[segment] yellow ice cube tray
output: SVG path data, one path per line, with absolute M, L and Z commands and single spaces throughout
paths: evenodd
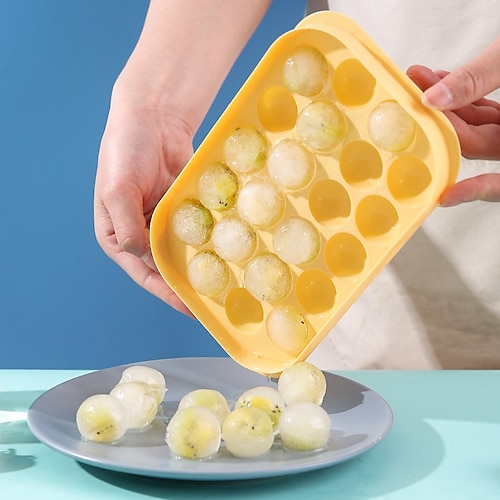
M 254 371 L 269 375 L 279 374 L 286 367 L 307 357 L 327 334 L 366 287 L 406 242 L 436 206 L 443 190 L 455 180 L 459 168 L 460 152 L 456 134 L 442 113 L 424 108 L 421 104 L 421 92 L 351 19 L 333 12 L 321 12 L 309 16 L 274 42 L 158 205 L 151 220 L 151 249 L 158 269 L 165 280 L 227 353 L 237 362 Z M 280 188 L 287 203 L 282 219 L 296 214 L 313 223 L 321 235 L 321 250 L 314 261 L 301 265 L 289 265 L 293 280 L 290 292 L 280 300 L 270 302 L 253 297 L 245 288 L 244 273 L 248 260 L 238 263 L 228 262 L 232 278 L 227 289 L 216 297 L 203 296 L 192 288 L 187 278 L 187 263 L 199 251 L 213 248 L 211 240 L 200 246 L 185 245 L 174 235 L 172 227 L 172 213 L 183 199 L 198 199 L 197 184 L 201 169 L 213 163 L 225 161 L 223 147 L 228 136 L 240 126 L 254 126 L 266 136 L 271 145 L 284 138 L 298 139 L 296 127 L 278 131 L 267 130 L 259 118 L 259 102 L 266 90 L 278 87 L 285 94 L 282 70 L 289 55 L 298 47 L 314 47 L 324 55 L 329 65 L 330 79 L 320 94 L 308 97 L 290 91 L 299 114 L 309 102 L 321 99 L 333 101 L 346 117 L 347 131 L 342 143 L 330 151 L 313 151 L 316 162 L 315 175 L 303 189 L 295 190 Z M 411 144 L 397 152 L 386 151 L 373 142 L 368 130 L 368 119 L 375 107 L 387 101 L 395 101 L 415 120 L 416 132 Z M 288 352 L 276 346 L 268 336 L 266 322 L 269 312 L 282 303 L 293 306 L 304 316 L 308 329 L 307 341 L 299 352 Z M 256 255 L 274 251 L 272 233 L 274 227 L 254 227 L 257 234 Z M 265 167 L 257 172 L 237 175 L 240 187 L 253 178 L 265 179 L 268 174 Z M 334 92 L 335 71 L 346 61 L 342 73 L 347 84 L 338 83 Z M 214 222 L 237 209 L 211 210 Z M 354 67 L 352 76 L 344 69 Z M 278 126 L 282 115 L 276 114 Z

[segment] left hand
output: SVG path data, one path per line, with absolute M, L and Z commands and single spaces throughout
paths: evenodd
M 500 160 L 500 103 L 484 97 L 490 92 L 500 87 L 500 37 L 484 51 L 471 61 L 453 72 L 433 71 L 423 66 L 413 66 L 408 69 L 408 75 L 424 92 L 422 101 L 426 106 L 443 110 L 456 130 L 460 143 L 463 156 L 467 158 L 479 158 L 493 160 Z M 441 206 L 452 206 L 460 203 L 477 200 L 490 201 L 500 201 L 500 174 L 486 173 L 463 180 L 448 188 L 443 194 L 441 200 Z

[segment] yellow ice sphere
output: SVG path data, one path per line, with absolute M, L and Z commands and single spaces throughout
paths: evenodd
M 301 189 L 308 185 L 315 173 L 315 159 L 313 154 L 297 140 L 291 138 L 287 138 L 279 141 L 271 147 L 266 164 L 269 175 L 278 185 L 293 190 Z
M 281 440 L 284 446 L 289 449 L 297 451 L 309 451 L 318 450 L 326 446 L 330 438 L 331 421 L 329 416 L 325 409 L 311 402 L 300 402 L 291 405 L 284 409 L 281 416 L 278 429 Z
M 158 406 L 157 399 L 153 389 L 151 389 L 148 385 L 141 382 L 123 382 L 118 384 L 111 390 L 110 395 L 120 401 L 125 409 L 127 416 L 127 429 L 142 429 L 148 426 L 153 420 L 157 414 Z
M 328 100 L 318 100 L 310 103 L 303 108 L 298 117 L 296 127 L 297 132 L 300 138 L 306 145 L 314 150 L 321 151 L 328 151 L 339 145 L 345 139 L 347 125 L 343 112 L 332 102 Z
M 196 406 L 200 406 L 208 409 L 216 416 L 221 426 L 226 417 L 230 413 L 230 409 L 226 399 L 219 391 L 212 389 L 196 389 L 184 395 L 178 405 L 178 410 L 182 410 L 189 407 Z
M 233 216 L 222 218 L 222 219 L 216 223 L 213 229 L 211 239 L 214 249 L 219 256 L 225 260 L 231 262 L 240 262 L 248 259 L 254 254 L 257 242 L 257 237 L 255 232 L 251 225 L 237 217 Z
M 276 255 L 272 253 L 263 253 L 251 259 L 247 265 L 244 272 L 244 280 L 245 286 L 250 294 L 260 301 L 275 301 L 283 298 L 289 293 L 292 283 L 292 275 L 288 265 L 284 262 Z
M 273 246 L 276 253 L 282 260 L 289 264 L 296 265 L 304 264 L 313 261 L 318 256 L 320 249 L 320 234 L 314 225 L 305 218 L 297 216 L 290 216 L 279 224 L 273 231 Z
M 117 441 L 124 436 L 127 429 L 127 416 L 125 408 L 120 401 L 108 394 L 96 394 L 85 399 L 79 407 L 76 414 L 76 421 L 77 427 L 82 437 L 87 440 L 103 443 L 112 443 Z
M 267 155 L 269 144 L 267 137 L 259 130 L 251 126 L 243 126 L 235 129 L 225 141 L 223 149 L 224 157 L 227 164 L 231 169 L 238 173 L 249 173 L 259 170 L 264 167 Z
M 132 365 L 123 370 L 119 383 L 130 382 L 138 382 L 146 384 L 154 392 L 158 404 L 161 403 L 167 390 L 166 381 L 164 375 L 158 370 L 152 367 L 144 365 Z
M 290 353 L 295 354 L 299 352 L 305 347 L 308 337 L 308 327 L 304 316 L 294 306 L 287 304 L 283 304 L 275 307 L 269 314 L 266 322 L 267 334 L 274 345 L 283 350 Z
M 209 210 L 197 200 L 193 199 L 185 199 L 179 203 L 173 212 L 172 219 L 172 228 L 175 235 L 179 240 L 186 244 L 195 246 L 202 245 L 209 240 L 213 226 L 213 219 Z
M 262 180 L 252 180 L 243 186 L 239 193 L 236 205 L 237 211 L 241 218 L 250 224 L 257 226 L 264 227 L 272 226 L 279 221 L 283 214 L 285 207 L 285 200 L 282 194 L 275 185 L 268 181 Z
M 228 166 L 221 162 L 206 166 L 202 171 L 197 184 L 198 196 L 202 204 L 210 210 L 225 210 L 231 208 L 235 202 L 239 186 L 237 176 Z
M 326 379 L 322 371 L 313 365 L 307 362 L 298 362 L 288 367 L 283 371 L 278 380 L 278 390 L 282 396 L 286 405 L 301 402 L 311 402 L 321 406 L 326 390 Z
M 283 68 L 283 84 L 291 91 L 306 96 L 313 96 L 319 94 L 325 86 L 329 76 L 329 69 L 327 61 L 324 55 L 317 49 L 311 46 L 304 45 L 296 48 L 290 53 L 285 62 Z
M 223 293 L 229 285 L 230 277 L 230 271 L 226 262 L 222 259 L 213 251 L 201 251 L 194 256 L 188 263 L 187 268 L 187 277 L 192 288 L 200 294 L 210 297 L 214 297 Z
M 380 104 L 373 110 L 368 119 L 368 127 L 369 133 L 375 145 L 387 151 L 394 152 L 398 152 L 403 150 L 410 146 L 414 139 L 416 131 L 416 124 L 414 119 L 395 101 L 385 101 Z
M 240 407 L 232 411 L 225 420 L 222 429 L 222 438 L 227 449 L 230 453 L 237 457 L 244 458 L 249 458 L 262 455 L 270 449 L 274 441 L 274 435 L 273 426 L 270 418 L 266 412 L 256 407 L 249 406 L 247 407 Z
M 284 402 L 279 392 L 275 388 L 268 386 L 258 386 L 247 390 L 239 397 L 235 405 L 235 409 L 243 407 L 256 407 L 266 412 L 270 418 L 273 425 L 273 429 L 276 433 L 281 413 L 285 406 Z
M 202 459 L 207 458 L 215 454 L 219 450 L 221 439 L 221 427 L 217 418 L 209 409 L 199 406 L 192 406 L 177 411 L 173 416 L 167 425 L 165 437 L 166 442 L 173 454 L 183 458 L 192 459 Z

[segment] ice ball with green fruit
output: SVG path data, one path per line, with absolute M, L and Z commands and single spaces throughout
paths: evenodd
M 318 405 L 322 404 L 326 391 L 327 386 L 325 375 L 320 369 L 308 362 L 302 361 L 294 364 L 286 368 L 281 374 L 278 380 L 278 389 L 286 405 L 290 405 L 299 402 L 311 402 Z
M 172 229 L 175 235 L 179 240 L 188 245 L 198 246 L 206 243 L 210 237 L 214 222 L 211 213 L 199 200 L 193 199 L 184 199 L 174 209 L 172 217 Z
M 329 73 L 328 63 L 323 53 L 314 47 L 305 45 L 293 49 L 288 56 L 283 66 L 282 72 L 283 84 L 291 91 L 306 96 L 313 96 L 319 94 L 323 89 L 328 81 Z
M 258 386 L 249 389 L 242 394 L 238 399 L 235 405 L 235 408 L 246 407 L 256 407 L 266 412 L 270 418 L 273 425 L 273 429 L 276 433 L 281 413 L 285 406 L 283 399 L 277 389 L 269 386 Z
M 296 128 L 298 134 L 303 143 L 312 149 L 320 152 L 332 150 L 343 142 L 347 131 L 347 123 L 343 112 L 331 101 L 322 99 L 313 101 L 304 107 L 299 114 L 297 121 Z
M 403 108 L 397 101 L 386 101 L 379 104 L 370 114 L 368 120 L 368 128 L 370 136 L 375 145 L 389 152 L 398 152 L 408 148 L 413 141 L 416 133 L 416 121 Z
M 187 265 L 187 278 L 189 283 L 195 291 L 204 296 L 213 297 L 220 295 L 227 289 L 230 281 L 230 270 L 228 264 L 214 252 L 209 250 L 199 252 L 193 257 L 189 261 Z
M 199 406 L 192 406 L 177 411 L 172 417 L 167 425 L 165 437 L 166 442 L 173 454 L 179 457 L 190 459 L 202 459 L 207 458 L 215 454 L 219 450 L 221 439 L 221 427 L 218 419 L 209 409 Z
M 266 321 L 266 329 L 268 337 L 275 346 L 289 353 L 295 354 L 301 351 L 306 345 L 308 338 L 308 326 L 304 317 L 300 311 L 292 305 L 288 304 L 280 304 L 271 310 Z
M 85 399 L 78 408 L 76 415 L 76 421 L 77 427 L 82 437 L 86 440 L 103 443 L 112 443 L 116 442 L 124 436 L 127 430 L 127 416 L 126 411 L 122 403 L 108 394 L 95 394 Z
M 238 179 L 236 175 L 228 166 L 221 162 L 217 162 L 206 166 L 201 172 L 197 185 L 197 190 L 199 199 L 206 208 L 219 211 L 231 208 L 235 202 L 239 186 Z
M 242 126 L 235 129 L 227 138 L 223 147 L 223 153 L 225 161 L 230 168 L 238 173 L 249 173 L 257 171 L 264 167 L 267 156 L 269 146 L 269 142 L 266 136 L 258 129 L 252 126 Z
M 137 382 L 146 384 L 154 393 L 158 404 L 161 403 L 167 391 L 167 386 L 165 377 L 160 371 L 152 367 L 145 365 L 132 365 L 125 368 L 122 372 L 121 377 L 118 383 L 131 382 Z
M 286 407 L 283 411 L 278 426 L 279 434 L 283 445 L 289 449 L 297 451 L 311 451 L 318 450 L 326 446 L 330 438 L 331 421 L 329 416 L 324 408 L 311 402 L 298 402 Z
M 216 417 L 221 425 L 230 412 L 230 409 L 226 399 L 222 393 L 213 389 L 196 389 L 184 395 L 180 401 L 178 406 L 178 410 L 194 406 L 199 406 L 209 409 Z
M 244 284 L 249 293 L 255 298 L 260 301 L 276 301 L 285 297 L 290 291 L 292 284 L 292 275 L 290 269 L 287 264 L 276 255 L 270 252 L 266 252 L 256 256 L 249 261 L 244 272 Z
M 266 412 L 253 406 L 235 408 L 226 418 L 222 427 L 222 438 L 226 448 L 232 455 L 242 458 L 248 458 L 260 456 L 269 451 L 274 441 L 274 434 L 272 422 L 270 418 Z

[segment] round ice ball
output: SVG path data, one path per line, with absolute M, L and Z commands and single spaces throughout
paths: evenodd
M 277 184 L 291 190 L 295 190 L 303 188 L 310 182 L 314 175 L 315 169 L 315 160 L 314 156 L 303 144 L 296 140 L 291 138 L 287 138 L 279 141 L 271 147 L 266 164 L 269 175 Z
M 215 454 L 219 450 L 221 439 L 221 427 L 218 419 L 209 409 L 199 406 L 190 406 L 176 412 L 172 417 L 167 425 L 165 437 L 166 442 L 173 454 L 188 459 L 203 459 Z
M 214 226 L 211 239 L 214 249 L 219 256 L 225 260 L 231 262 L 240 262 L 248 259 L 254 254 L 257 242 L 257 237 L 255 232 L 251 225 L 235 216 L 230 216 L 221 219 Z
M 223 151 L 225 160 L 231 169 L 238 173 L 249 173 L 259 170 L 264 167 L 267 155 L 269 144 L 267 137 L 259 130 L 251 126 L 243 126 L 237 128 L 229 135 L 224 144 Z
M 128 382 L 139 382 L 147 385 L 152 390 L 156 397 L 158 404 L 161 403 L 167 390 L 166 381 L 164 375 L 158 370 L 152 367 L 144 365 L 132 365 L 123 370 L 119 383 Z
M 415 136 L 416 130 L 416 124 L 414 119 L 404 110 L 400 104 L 395 101 L 385 101 L 380 104 L 373 110 L 368 119 L 368 127 L 369 133 L 375 145 L 387 151 L 396 152 L 406 149 L 412 142 Z
M 82 402 L 77 411 L 76 416 L 76 421 L 77 427 L 82 437 L 87 440 L 104 443 L 112 443 L 117 441 L 125 435 L 127 428 L 127 416 L 125 408 L 120 401 L 108 394 L 97 394 L 89 397 Z
M 207 166 L 203 169 L 197 183 L 198 196 L 202 204 L 210 210 L 225 210 L 231 208 L 235 202 L 239 186 L 238 179 L 236 175 L 228 166 L 221 162 L 218 162 Z
M 196 389 L 184 395 L 180 401 L 178 406 L 178 410 L 194 406 L 200 406 L 208 409 L 216 416 L 221 426 L 226 417 L 230 413 L 230 409 L 226 399 L 223 394 L 216 390 L 212 389 Z
M 192 288 L 200 294 L 205 296 L 212 297 L 222 294 L 228 287 L 230 279 L 230 271 L 226 262 L 218 256 L 215 252 L 206 250 L 198 253 L 188 262 L 187 269 L 187 278 Z
M 234 409 L 226 418 L 222 427 L 222 438 L 228 451 L 235 456 L 243 458 L 249 458 L 259 456 L 267 452 L 271 447 L 274 441 L 274 435 L 273 426 L 271 420 L 266 412 L 256 407 L 249 406 Z
M 249 182 L 242 187 L 239 193 L 236 205 L 238 213 L 243 220 L 253 225 L 263 227 L 271 226 L 278 222 L 282 216 L 285 208 L 285 201 L 283 196 L 279 189 L 269 181 L 256 179 Z
M 318 450 L 325 447 L 330 438 L 331 419 L 325 409 L 311 402 L 299 402 L 286 407 L 282 412 L 278 427 L 280 437 L 284 446 L 292 450 L 301 451 L 309 451 Z
M 259 301 L 275 301 L 283 298 L 289 293 L 292 283 L 292 274 L 287 264 L 280 259 L 277 255 L 270 253 L 263 253 L 252 258 L 247 265 L 244 272 L 244 283 L 249 293 Z
M 287 58 L 284 64 L 282 72 L 283 80 L 284 85 L 291 91 L 306 96 L 313 96 L 319 94 L 323 89 L 329 77 L 329 70 L 327 61 L 323 54 L 317 49 L 311 46 L 299 46 L 292 51 Z
M 179 240 L 186 244 L 195 246 L 202 245 L 209 240 L 213 226 L 213 219 L 210 211 L 201 203 L 195 199 L 185 199 L 179 203 L 173 212 L 172 219 L 172 228 L 175 235 Z
M 332 149 L 339 145 L 345 138 L 347 126 L 344 114 L 334 103 L 328 100 L 316 100 L 305 106 L 300 112 L 297 120 L 296 129 L 301 140 L 309 147 L 314 150 L 321 151 L 327 151 Z
M 298 362 L 284 369 L 278 380 L 278 389 L 286 404 L 290 405 L 294 403 L 308 401 L 321 406 L 326 390 L 326 378 L 322 371 L 313 365 L 307 362 Z
M 281 304 L 272 309 L 268 316 L 266 323 L 267 334 L 272 343 L 284 351 L 294 354 L 298 353 L 305 347 L 308 337 L 308 327 L 304 316 L 293 306 L 289 304 Z
M 153 390 L 146 384 L 139 382 L 123 382 L 118 384 L 111 390 L 110 395 L 120 401 L 125 409 L 127 416 L 127 425 L 128 429 L 142 429 L 148 426 L 153 420 L 157 414 L 158 406 L 157 398 Z
M 273 246 L 276 253 L 282 260 L 289 264 L 295 265 L 299 265 L 310 262 L 316 258 L 319 254 L 320 248 L 320 234 L 313 224 L 305 218 L 297 216 L 291 216 L 281 222 L 273 231 Z

